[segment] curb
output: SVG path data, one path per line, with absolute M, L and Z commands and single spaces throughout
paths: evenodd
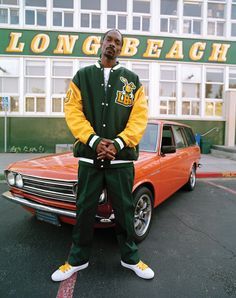
M 202 178 L 236 178 L 236 172 L 227 171 L 225 172 L 201 172 L 196 174 L 196 177 L 201 179 Z

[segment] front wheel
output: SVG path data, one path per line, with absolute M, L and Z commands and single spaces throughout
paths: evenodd
M 144 187 L 140 187 L 137 191 L 134 192 L 134 202 L 135 206 L 134 219 L 134 237 L 136 242 L 140 242 L 145 239 L 148 234 L 150 229 L 152 216 L 153 206 L 153 196 L 151 192 L 148 188 Z
M 193 191 L 196 185 L 196 167 L 193 165 L 191 170 L 188 182 L 185 185 L 185 189 L 189 191 Z

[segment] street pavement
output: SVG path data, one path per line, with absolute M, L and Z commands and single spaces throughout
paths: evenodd
M 43 298 L 63 297 L 68 298 L 76 297 L 85 298 L 127 298 L 131 297 L 140 298 L 146 297 L 169 298 L 231 298 L 236 297 L 236 189 L 235 178 L 220 179 L 198 179 L 195 190 L 191 192 L 181 189 L 154 210 L 151 230 L 149 236 L 139 245 L 139 252 L 143 261 L 150 265 L 155 272 L 155 278 L 150 281 L 140 279 L 132 272 L 120 266 L 120 255 L 114 229 L 95 229 L 92 254 L 89 267 L 79 272 L 66 281 L 59 283 L 53 283 L 50 278 L 53 271 L 66 260 L 71 244 L 72 226 L 64 224 L 60 227 L 37 221 L 35 217 L 19 206 L 1 198 L 0 203 L 1 224 L 0 229 L 0 258 L 1 262 L 0 273 L 0 297 L 8 298 Z M 8 189 L 6 183 L 0 183 L 0 194 Z
M 228 158 L 216 157 L 211 154 L 201 154 L 201 161 L 200 159 L 201 167 L 197 171 L 197 178 L 213 178 L 236 177 L 236 160 L 232 160 Z M 41 156 L 50 155 L 48 154 L 26 153 L 0 153 L 0 179 L 3 178 L 3 173 L 5 168 L 10 164 L 14 162 L 27 159 L 36 158 Z

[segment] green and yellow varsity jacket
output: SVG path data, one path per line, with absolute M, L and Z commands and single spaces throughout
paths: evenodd
M 138 145 L 144 133 L 147 123 L 147 103 L 144 92 L 144 89 L 139 80 L 138 76 L 134 73 L 123 67 L 118 62 L 111 70 L 106 92 L 104 86 L 104 69 L 98 60 L 97 64 L 80 69 L 76 74 L 72 80 L 66 95 L 65 104 L 65 115 L 68 126 L 76 140 L 75 144 L 77 152 L 76 156 L 96 160 L 96 146 L 103 137 L 114 141 L 114 145 L 117 149 L 116 160 L 136 160 L 138 157 Z

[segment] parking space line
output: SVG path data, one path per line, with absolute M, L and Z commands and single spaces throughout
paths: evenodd
M 61 282 L 60 284 L 56 298 L 73 298 L 73 294 L 75 285 L 77 278 L 77 272 L 76 272 L 68 279 Z
M 228 192 L 234 194 L 236 194 L 236 191 L 230 188 L 226 187 L 222 185 L 220 185 L 211 181 L 206 181 L 204 182 L 213 186 L 215 186 Z

